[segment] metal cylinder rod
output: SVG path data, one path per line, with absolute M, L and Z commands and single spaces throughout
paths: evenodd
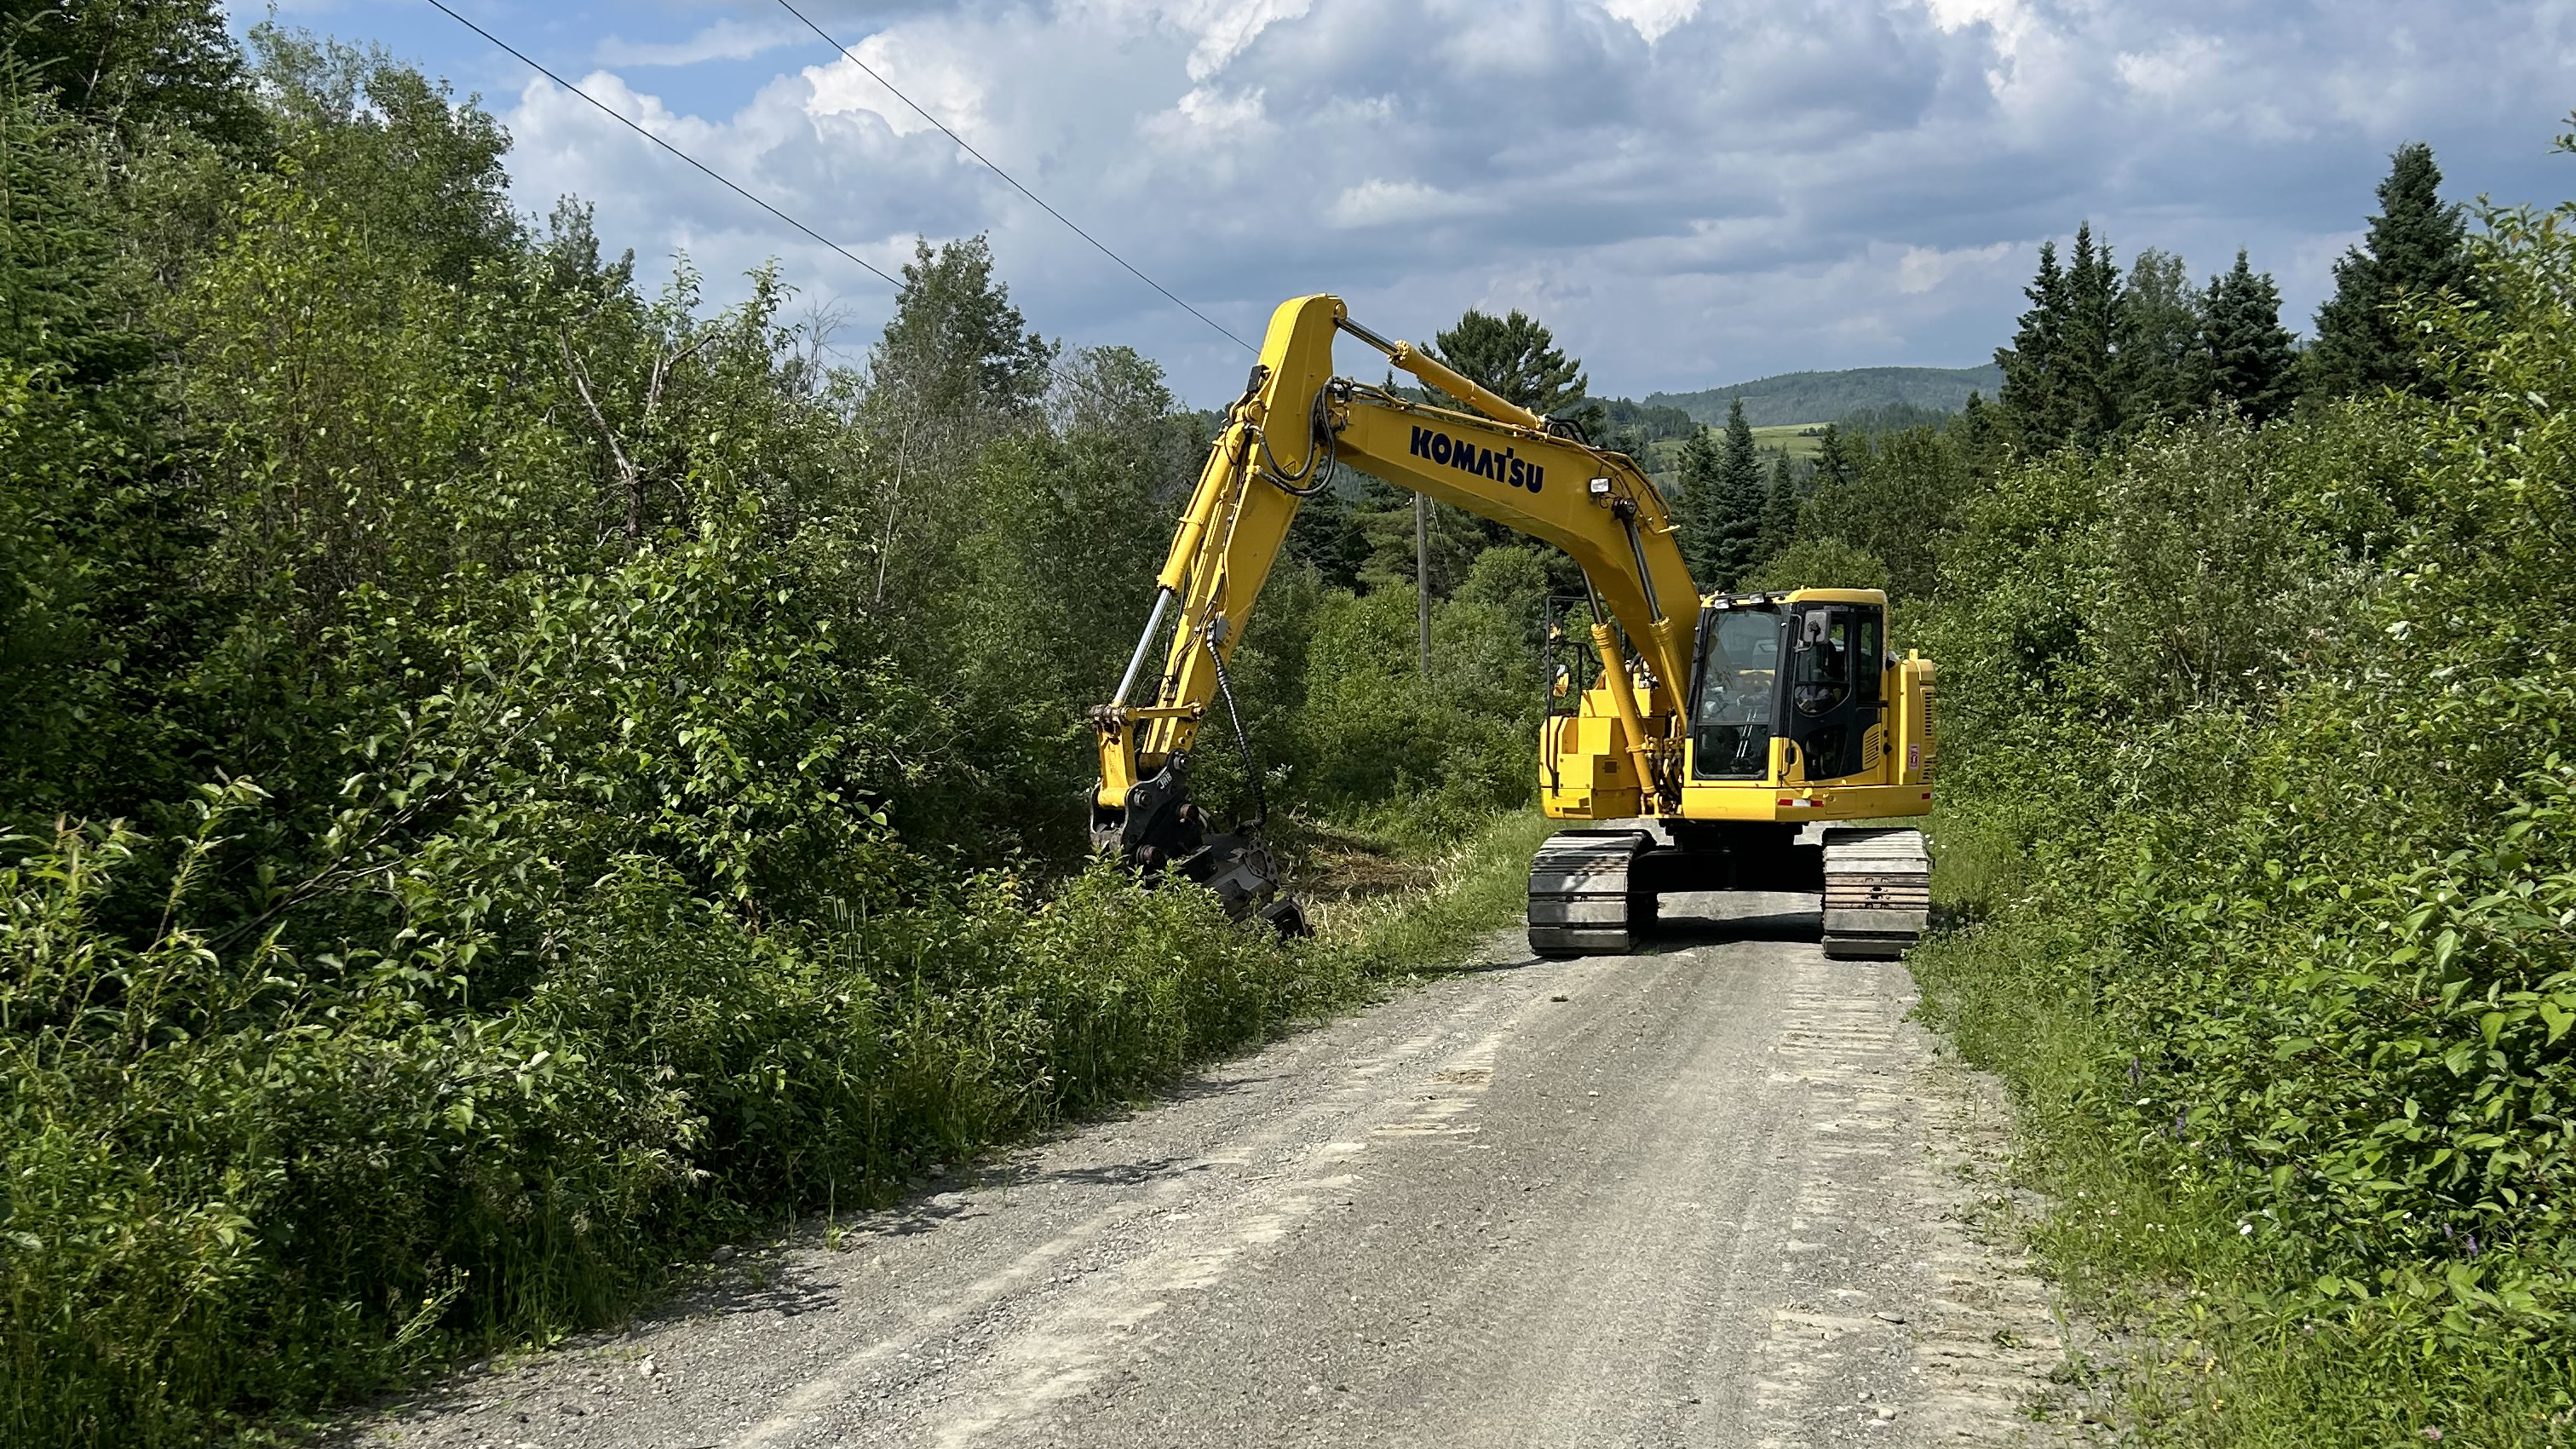
M 1158 588 L 1146 625 L 1111 702 L 1122 706 L 1126 703 L 1168 606 L 1176 594 L 1170 587 Z
M 1534 412 L 1512 402 L 1405 341 L 1387 339 L 1345 318 L 1336 325 L 1386 354 L 1396 366 L 1414 374 L 1419 379 L 1464 402 L 1489 418 L 1535 430 L 1544 430 L 1547 420 Z

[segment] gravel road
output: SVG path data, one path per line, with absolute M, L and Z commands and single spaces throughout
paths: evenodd
M 1538 963 L 1511 933 L 1490 943 L 1484 964 L 1204 1072 L 1153 1105 L 934 1183 L 905 1207 L 740 1254 L 710 1288 L 623 1332 L 468 1376 L 344 1428 L 342 1445 L 785 1449 L 789 1446 L 1784 1445 L 2018 1443 L 2063 1353 L 2045 1295 L 2017 1256 L 1973 1231 L 1998 1126 L 1989 1098 L 1906 1019 L 1913 988 L 1899 963 L 1827 962 L 1814 943 L 1814 897 L 1753 897 L 1719 920 L 1715 898 L 1666 897 L 1666 936 L 1638 956 Z

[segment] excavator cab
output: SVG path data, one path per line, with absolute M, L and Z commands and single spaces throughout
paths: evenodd
M 1775 595 L 1717 601 L 1704 609 L 1698 631 L 1697 672 L 1689 705 L 1690 777 L 1700 781 L 1760 781 L 1769 774 L 1774 736 L 1788 741 L 1788 758 L 1808 781 L 1839 780 L 1875 769 L 1885 733 L 1873 734 L 1885 695 L 1884 606 L 1866 601 L 1787 602 Z

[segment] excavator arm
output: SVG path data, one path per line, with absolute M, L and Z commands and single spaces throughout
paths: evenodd
M 1146 626 L 1112 700 L 1095 710 L 1101 774 L 1093 802 L 1093 840 L 1147 869 L 1174 868 L 1212 885 L 1237 908 L 1259 907 L 1276 892 L 1276 876 L 1252 826 L 1231 834 L 1211 834 L 1186 789 L 1187 761 L 1210 705 L 1232 691 L 1227 669 L 1300 504 L 1350 466 L 1559 547 L 1579 564 L 1596 601 L 1594 638 L 1629 756 L 1649 798 L 1678 809 L 1679 737 L 1700 602 L 1661 495 L 1628 457 L 1587 445 L 1404 342 L 1389 341 L 1352 322 L 1339 298 L 1321 295 L 1294 299 L 1277 308 L 1245 392 L 1230 408 L 1168 551 Z M 1335 376 L 1332 344 L 1343 332 L 1383 353 L 1392 365 L 1476 409 L 1471 414 L 1417 403 Z

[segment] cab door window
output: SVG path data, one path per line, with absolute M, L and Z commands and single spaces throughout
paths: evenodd
M 1798 615 L 1801 627 L 1795 658 L 1793 703 L 1798 713 L 1809 718 L 1821 718 L 1839 711 L 1852 697 L 1853 677 L 1854 629 L 1849 610 L 1834 608 L 1809 608 Z
M 1700 779 L 1761 779 L 1768 773 L 1777 681 L 1785 618 L 1768 609 L 1709 610 L 1702 618 L 1697 693 L 1692 708 L 1692 774 Z
M 1881 635 L 1881 623 L 1876 610 L 1865 608 L 1857 611 L 1854 663 L 1854 682 L 1857 701 L 1864 707 L 1878 705 L 1882 700 L 1883 673 L 1885 666 Z
M 1845 778 L 1861 771 L 1867 733 L 1880 714 L 1883 658 L 1883 618 L 1878 607 L 1858 604 L 1820 603 L 1800 606 L 1793 615 L 1786 731 L 1798 750 L 1808 779 L 1818 781 Z

